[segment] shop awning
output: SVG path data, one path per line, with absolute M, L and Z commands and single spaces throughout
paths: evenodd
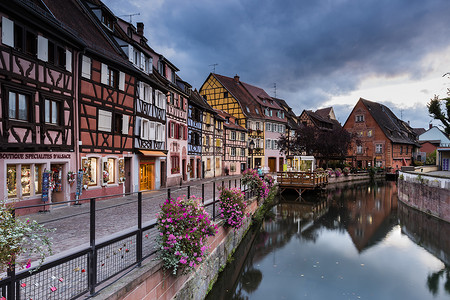
M 161 151 L 144 150 L 139 150 L 140 153 L 146 156 L 153 157 L 165 157 L 168 155 Z

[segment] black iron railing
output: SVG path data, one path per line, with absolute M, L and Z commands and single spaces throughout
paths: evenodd
M 46 262 L 37 270 L 31 273 L 27 270 L 18 271 L 14 269 L 8 270 L 6 277 L 0 280 L 0 300 L 4 296 L 7 300 L 26 299 L 74 299 L 84 295 L 93 295 L 99 285 L 135 266 L 139 266 L 143 260 L 156 254 L 157 250 L 156 245 L 157 227 L 156 218 L 143 223 L 143 202 L 156 197 L 150 197 L 143 199 L 143 192 L 134 193 L 84 199 L 78 199 L 79 202 L 89 203 L 89 210 L 85 213 L 89 215 L 89 244 L 75 249 L 69 254 L 63 254 L 53 256 L 51 261 Z M 102 239 L 96 239 L 96 221 L 98 209 L 96 205 L 101 198 L 124 197 L 132 197 L 137 203 L 136 217 L 137 221 L 137 226 L 125 228 L 120 232 Z M 225 186 L 225 180 L 218 185 L 213 181 L 209 190 L 209 183 L 205 191 L 205 184 L 198 186 L 190 186 L 171 189 L 167 189 L 167 197 L 201 195 L 203 205 L 215 221 L 218 217 L 218 208 L 219 202 L 217 198 L 220 188 Z M 256 194 L 242 186 L 240 179 L 228 180 L 228 187 L 238 187 L 244 190 L 246 201 Z M 45 206 L 41 205 L 16 207 L 15 211 Z M 76 201 L 65 201 L 66 204 L 75 204 Z M 44 204 L 48 207 L 55 204 Z

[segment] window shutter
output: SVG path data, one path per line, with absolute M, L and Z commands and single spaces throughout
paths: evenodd
M 155 140 L 156 138 L 156 126 L 155 122 L 149 122 L 149 139 L 151 140 Z
M 128 45 L 128 53 L 129 61 L 134 64 L 135 63 L 134 60 L 134 56 L 133 47 L 132 45 Z
M 187 126 L 183 126 L 184 128 L 184 140 L 187 140 L 188 134 L 188 130 Z
M 141 139 L 146 140 L 148 140 L 148 137 L 149 121 L 145 119 L 142 119 L 141 126 Z
M 136 136 L 140 136 L 140 131 L 141 119 L 140 117 L 136 117 L 135 122 L 135 127 L 134 125 L 135 129 L 134 133 Z
M 100 110 L 98 112 L 98 130 L 101 131 L 111 132 L 111 130 L 112 112 L 108 111 Z
M 66 49 L 66 69 L 68 72 L 72 72 L 72 52 Z
M 163 142 L 165 141 L 165 135 L 166 137 L 165 132 L 165 125 L 162 125 L 161 128 L 161 132 L 160 141 Z
M 140 56 L 140 64 L 139 68 L 142 70 L 144 70 L 145 64 L 145 56 L 141 51 Z
M 166 95 L 161 92 L 160 92 L 159 96 L 161 100 L 160 101 L 162 102 L 162 106 L 161 108 L 165 110 L 166 109 L 167 99 Z
M 139 82 L 139 99 L 143 100 L 145 99 L 144 90 L 144 86 L 143 82 Z
M 125 76 L 124 72 L 119 72 L 119 89 L 123 91 L 125 90 Z
M 147 70 L 150 75 L 152 73 L 153 65 L 153 61 L 152 57 L 149 57 L 148 62 L 148 70 Z
M 83 55 L 82 60 L 82 77 L 84 77 L 90 79 L 91 77 L 91 59 L 88 57 Z
M 5 45 L 12 47 L 14 47 L 14 22 L 5 17 L 2 17 L 2 43 Z
M 47 39 L 42 36 L 38 35 L 37 43 L 38 45 L 38 49 L 37 58 L 43 61 L 47 62 L 48 60 L 48 39 Z M 66 66 L 67 64 L 67 58 L 66 60 Z
M 108 66 L 107 65 L 102 63 L 101 66 L 101 83 L 106 84 L 107 84 L 108 68 Z
M 129 115 L 123 115 L 122 118 L 122 134 L 127 135 L 128 135 L 129 125 L 129 119 L 130 119 Z
M 152 87 L 148 86 L 147 93 L 147 98 L 149 103 L 152 104 L 153 104 L 152 94 L 153 95 Z

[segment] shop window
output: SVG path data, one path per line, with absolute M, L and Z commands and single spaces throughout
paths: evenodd
M 97 158 L 93 157 L 89 157 L 87 163 L 87 170 L 85 170 L 86 175 L 87 173 L 88 179 L 88 184 L 92 186 L 93 185 L 97 185 Z
M 236 165 L 235 164 L 231 164 L 230 166 L 230 170 L 231 172 L 235 172 L 236 170 Z
M 111 158 L 107 158 L 109 159 L 104 159 L 103 164 L 103 172 L 102 176 L 103 180 L 103 183 L 106 184 L 114 183 L 115 171 L 115 159 Z
M 9 113 L 8 114 L 10 119 L 13 119 L 25 121 L 29 121 L 30 111 L 30 99 L 29 95 L 27 95 L 11 91 L 9 93 L 9 105 L 8 109 Z
M 31 172 L 30 165 L 22 165 L 21 168 L 21 180 L 20 178 L 21 186 L 22 191 L 21 189 L 22 196 L 29 196 L 31 191 Z
M 8 165 L 7 168 L 7 188 L 8 198 L 17 196 L 17 181 L 16 166 L 14 165 Z
M 61 102 L 52 100 L 46 99 L 45 100 L 45 123 L 53 124 L 55 125 L 59 125 L 61 124 L 60 119 L 60 114 L 61 116 L 60 109 L 60 103 Z

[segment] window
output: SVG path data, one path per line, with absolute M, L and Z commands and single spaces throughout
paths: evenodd
M 139 82 L 139 99 L 140 99 L 148 103 L 152 103 L 152 96 L 153 94 L 152 89 L 148 84 L 141 82 Z
M 255 111 L 258 115 L 259 114 L 259 110 L 256 108 L 255 107 Z
M 260 130 L 260 122 L 256 122 L 256 130 Z
M 25 121 L 31 121 L 29 120 L 30 114 L 30 99 L 29 95 L 26 95 L 11 91 L 9 93 L 9 105 L 8 109 L 9 113 L 8 114 L 10 119 L 20 120 Z
M 278 146 L 276 142 L 276 140 L 272 140 L 271 143 L 272 141 L 272 148 L 273 150 L 277 150 Z
M 360 145 L 358 145 L 357 148 L 356 152 L 358 153 L 356 154 L 362 154 L 363 152 L 363 147 Z
M 175 136 L 175 124 L 176 123 L 172 122 L 170 124 L 169 136 L 170 138 L 174 138 Z
M 114 116 L 114 133 L 118 133 L 120 134 L 122 133 L 123 125 L 123 115 L 119 113 L 115 113 Z
M 271 145 L 271 140 L 270 139 L 266 139 L 266 147 L 264 148 L 269 149 L 270 149 Z
M 91 58 L 87 57 L 88 56 L 83 56 L 82 59 L 82 72 L 81 76 L 85 78 L 90 79 L 91 77 Z
M 12 197 L 16 197 L 17 195 L 17 183 L 16 166 L 14 165 L 8 165 L 7 168 L 7 193 L 9 198 Z
M 382 167 L 382 161 L 378 161 L 378 159 L 375 163 L 375 167 L 379 167 L 378 168 Z
M 403 146 L 400 146 L 400 154 L 403 154 Z
M 358 133 L 357 131 L 357 136 L 359 137 L 363 137 L 364 134 L 363 131 L 359 131 Z
M 149 121 L 146 119 L 141 119 L 141 133 L 140 135 L 141 139 L 146 140 L 150 139 L 149 138 Z M 172 122 L 171 125 L 174 125 Z
M 211 160 L 209 157 L 207 160 L 207 168 L 206 166 L 207 171 L 210 171 L 211 169 Z
M 271 131 L 271 123 L 266 123 L 266 131 Z
M 102 180 L 103 184 L 109 184 L 114 183 L 115 173 L 115 159 L 111 158 L 104 158 L 102 159 L 103 163 L 103 169 Z
M 245 133 L 242 132 L 241 135 L 240 141 L 241 139 L 241 141 L 245 141 Z
M 241 157 L 245 157 L 246 156 L 245 152 L 245 148 L 241 148 L 240 155 L 241 153 Z
M 223 96 L 224 98 L 228 98 L 228 92 L 224 92 Z
M 216 158 L 216 167 L 215 165 L 216 169 L 220 169 L 221 168 L 220 163 L 220 158 Z
M 221 147 L 221 141 L 218 137 L 216 140 L 216 147 Z
M 89 157 L 91 158 L 88 158 L 88 168 L 86 171 L 86 172 L 88 176 L 88 184 L 91 185 L 97 185 L 97 158 L 93 157 Z
M 383 150 L 382 144 L 376 144 L 375 153 L 381 154 L 382 152 L 382 148 Z
M 230 135 L 230 139 L 232 140 L 236 140 L 236 132 L 235 131 L 231 131 Z
M 180 160 L 179 156 L 172 156 L 171 159 L 171 173 L 174 174 L 180 173 Z
M 98 130 L 100 131 L 111 132 L 112 118 L 112 112 L 108 111 L 100 110 L 98 112 Z
M 106 84 L 112 87 L 117 88 L 118 86 L 118 73 L 116 70 L 109 68 L 108 67 L 107 76 L 107 80 Z
M 255 148 L 260 148 L 260 139 L 256 139 L 255 142 Z
M 48 99 L 45 99 L 45 119 L 44 117 L 45 122 L 50 124 L 59 125 L 61 124 L 60 119 L 61 112 L 60 109 L 60 103 L 61 102 Z
M 373 131 L 372 130 L 368 130 L 367 133 L 367 137 L 372 137 L 373 133 Z
M 364 122 L 364 115 L 356 115 L 356 122 Z
M 236 156 L 236 148 L 235 147 L 231 147 L 231 156 L 234 157 Z
M 406 146 L 406 154 L 408 154 L 409 148 L 410 147 Z
M 40 165 L 35 165 L 34 170 L 34 176 L 35 194 L 39 194 L 42 193 L 42 166 Z

